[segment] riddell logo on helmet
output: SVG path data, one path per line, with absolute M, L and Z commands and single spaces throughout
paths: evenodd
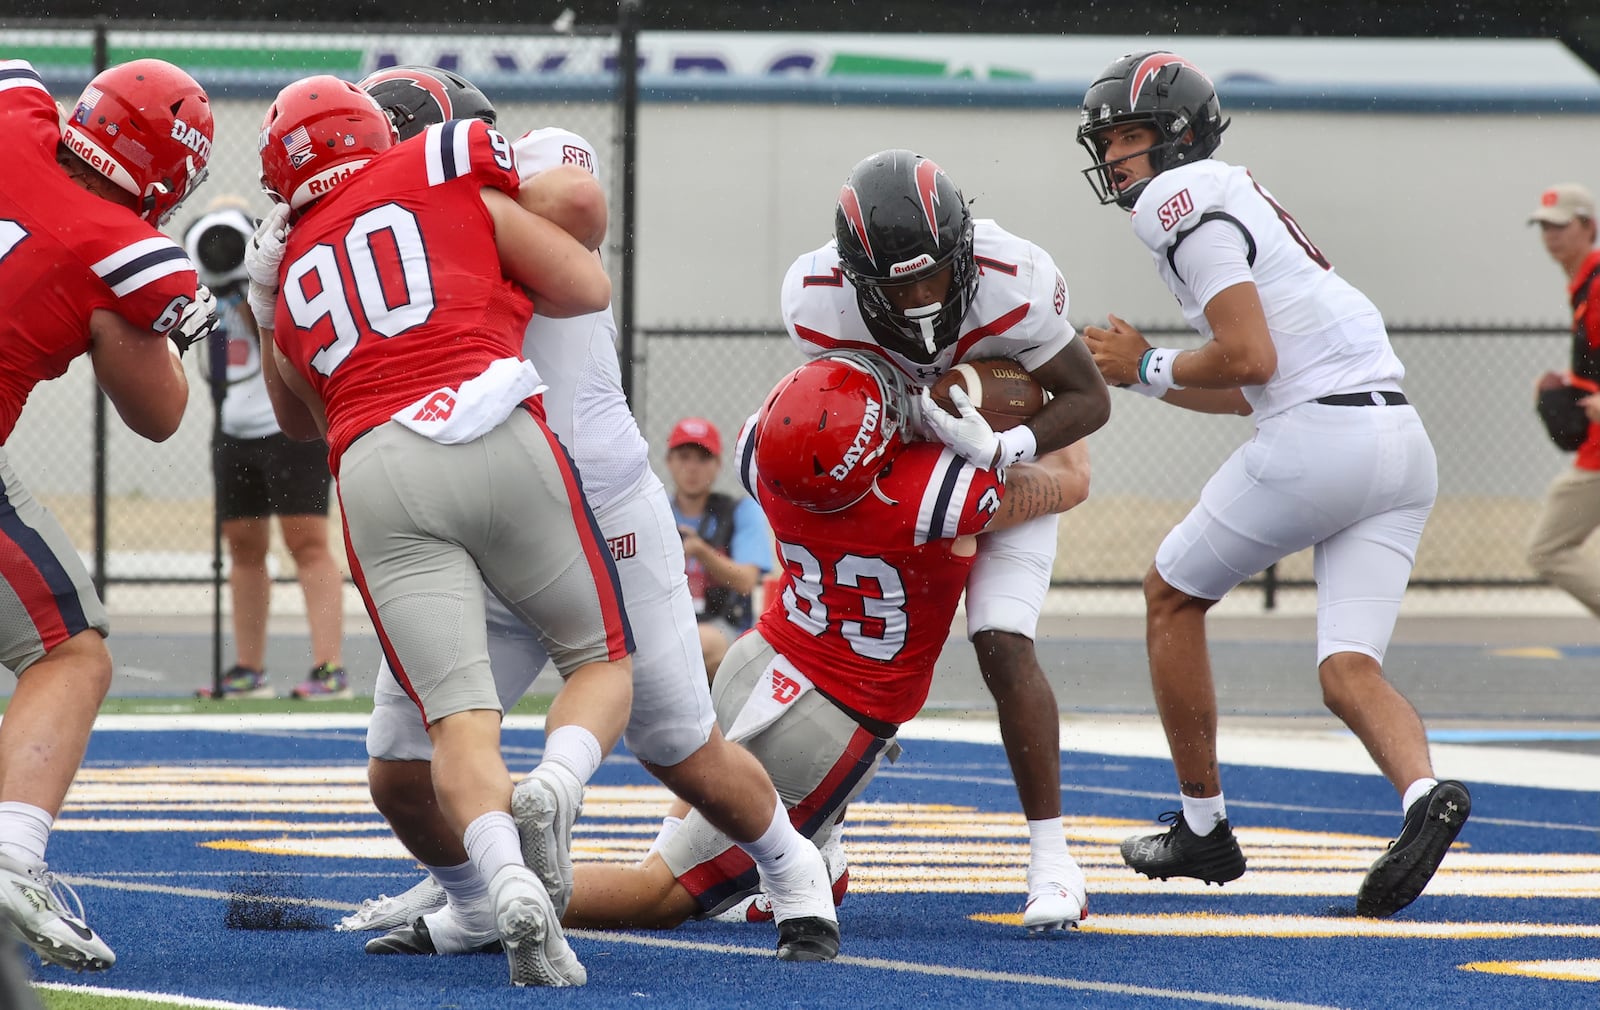
M 932 266 L 935 262 L 933 257 L 926 252 L 910 260 L 894 264 L 890 269 L 890 276 L 899 276 L 918 272 Z
M 120 166 L 100 149 L 85 139 L 74 130 L 64 132 L 63 140 L 72 152 L 102 174 L 112 175 Z
M 879 429 L 880 403 L 869 396 L 866 402 L 863 419 L 856 435 L 849 449 L 845 452 L 842 462 L 830 469 L 830 476 L 837 481 L 843 481 L 861 460 L 871 442 L 873 434 Z
M 325 195 L 352 176 L 359 169 L 367 164 L 367 159 L 336 166 L 308 180 L 306 184 L 307 198 L 312 199 Z

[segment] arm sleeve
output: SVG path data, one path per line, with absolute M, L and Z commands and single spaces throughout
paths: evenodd
M 734 509 L 734 532 L 729 547 L 729 555 L 735 562 L 754 565 L 764 574 L 770 572 L 773 566 L 773 554 L 770 534 L 763 514 L 758 504 L 749 497 L 740 499 Z

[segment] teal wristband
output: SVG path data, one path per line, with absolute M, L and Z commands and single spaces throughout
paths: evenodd
M 1149 360 L 1155 352 L 1155 348 L 1151 347 L 1146 350 L 1141 357 L 1138 364 L 1138 378 L 1140 383 L 1148 383 L 1146 375 L 1146 367 Z

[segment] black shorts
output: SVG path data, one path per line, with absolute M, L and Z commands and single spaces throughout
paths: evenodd
M 327 447 L 324 441 L 298 442 L 280 434 L 254 439 L 238 439 L 224 434 L 218 436 L 213 455 L 217 508 L 222 519 L 261 518 L 271 515 L 327 515 L 329 508 L 330 473 L 327 462 Z

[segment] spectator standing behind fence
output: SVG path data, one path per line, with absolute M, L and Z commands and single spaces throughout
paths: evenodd
M 188 385 L 178 354 L 209 331 L 215 303 L 181 248 L 157 230 L 204 176 L 214 131 L 208 97 L 194 80 L 174 65 L 148 58 L 110 68 L 95 76 L 69 114 L 56 105 L 39 74 L 24 60 L 0 60 L 0 132 L 7 140 L 0 172 L 0 448 L 6 445 L 34 386 L 59 376 L 79 357 L 87 355 L 97 383 L 132 432 L 158 443 L 176 433 L 187 403 Z M 18 678 L 0 729 L 0 944 L 18 935 L 46 962 L 77 971 L 109 969 L 116 955 L 84 920 L 83 905 L 49 869 L 45 857 L 51 829 L 85 752 L 97 713 L 112 681 L 108 615 L 80 558 L 58 520 L 31 495 L 0 449 L 0 663 Z
M 699 623 L 701 644 L 708 678 L 713 680 L 724 655 L 734 640 L 751 626 L 753 592 L 762 577 L 772 569 L 774 557 L 768 528 L 759 506 L 750 498 L 737 498 L 712 490 L 721 468 L 721 435 L 709 420 L 691 416 L 676 423 L 667 440 L 667 466 L 673 484 L 672 507 L 683 540 L 689 585 Z
M 213 450 L 216 504 L 229 554 L 235 663 L 222 677 L 223 698 L 273 697 L 264 665 L 272 583 L 267 566 L 272 516 L 277 515 L 282 540 L 293 559 L 305 601 L 313 664 L 308 679 L 291 690 L 294 698 L 328 700 L 352 696 L 341 660 L 343 575 L 329 548 L 329 492 L 331 479 L 324 441 L 298 442 L 287 438 L 279 429 L 262 375 L 259 333 L 245 300 L 248 279 L 243 266 L 245 247 L 257 224 L 237 198 L 220 197 L 185 232 L 184 245 L 201 279 L 218 298 L 220 323 L 211 336 L 213 353 L 200 362 L 208 381 L 225 389 Z
M 1539 407 L 1557 444 L 1568 451 L 1576 450 L 1574 465 L 1557 476 L 1550 484 L 1528 542 L 1527 561 L 1540 576 L 1568 593 L 1600 617 L 1600 566 L 1581 547 L 1600 524 L 1600 410 L 1600 395 L 1595 395 L 1600 375 L 1600 249 L 1596 248 L 1596 206 L 1592 193 L 1580 184 L 1564 183 L 1547 188 L 1527 223 L 1539 225 L 1545 249 L 1565 273 L 1572 314 L 1572 336 L 1569 373 L 1545 372 L 1535 384 Z

